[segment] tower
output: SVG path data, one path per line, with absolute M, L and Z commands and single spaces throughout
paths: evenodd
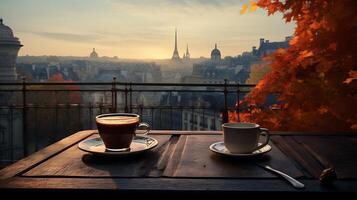
M 13 32 L 11 28 L 3 24 L 3 19 L 0 19 L 0 81 L 13 81 L 17 80 L 17 74 L 15 66 L 17 57 L 18 56 L 18 52 L 22 46 L 18 38 L 14 37 Z
M 188 60 L 190 59 L 190 55 L 188 47 L 188 43 L 187 46 L 185 55 L 185 59 Z
M 216 61 L 222 60 L 221 59 L 221 53 L 219 49 L 217 48 L 217 44 L 215 44 L 215 48 L 211 51 L 211 60 Z
M 92 58 L 98 58 L 98 54 L 95 50 L 95 48 L 93 48 L 93 50 L 90 55 L 89 57 Z
M 175 29 L 175 46 L 172 58 L 172 60 L 176 61 L 180 60 L 180 58 L 177 48 L 177 29 Z

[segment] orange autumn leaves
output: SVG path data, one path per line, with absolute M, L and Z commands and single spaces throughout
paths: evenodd
M 257 0 L 256 5 L 266 10 L 270 15 L 281 11 L 286 22 L 292 21 L 296 23 L 294 37 L 290 42 L 290 48 L 278 51 L 269 57 L 271 70 L 258 84 L 256 88 L 245 98 L 243 104 L 250 105 L 251 109 L 241 114 L 240 119 L 244 121 L 254 121 L 274 130 L 303 131 L 357 131 L 357 125 L 357 52 L 357 0 L 306 0 L 302 1 L 290 0 Z M 273 109 L 266 101 L 269 95 L 274 95 L 278 104 L 279 109 Z M 233 113 L 231 113 L 231 120 L 234 120 Z
M 352 70 L 349 72 L 349 76 L 344 82 L 344 83 L 349 84 L 353 83 L 352 82 L 352 81 L 356 81 L 357 79 L 357 70 Z
M 258 7 L 256 3 L 257 2 L 251 1 L 250 2 L 243 5 L 241 10 L 240 13 L 241 14 L 245 14 L 247 11 L 252 12 L 256 11 Z

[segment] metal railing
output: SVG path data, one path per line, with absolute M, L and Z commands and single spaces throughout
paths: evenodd
M 241 109 L 238 105 L 229 105 L 228 100 L 229 96 L 236 95 L 235 102 L 239 102 L 241 96 L 249 92 L 255 85 L 243 84 L 230 84 L 227 80 L 222 84 L 201 84 L 179 83 L 144 83 L 118 82 L 114 77 L 112 82 L 47 82 L 43 83 L 35 82 L 27 82 L 24 78 L 22 82 L 4 83 L 0 83 L 0 98 L 7 99 L 9 94 L 16 93 L 19 98 L 14 101 L 10 98 L 1 103 L 0 110 L 8 110 L 7 115 L 12 124 L 8 126 L 9 131 L 13 131 L 14 113 L 18 113 L 18 121 L 21 121 L 22 125 L 21 129 L 22 133 L 22 144 L 23 156 L 29 155 L 30 151 L 27 144 L 30 140 L 36 140 L 36 137 L 30 137 L 28 133 L 30 127 L 34 121 L 39 120 L 37 116 L 40 110 L 49 109 L 53 109 L 56 114 L 51 122 L 57 128 L 63 124 L 58 118 L 58 113 L 66 110 L 68 112 L 74 108 L 80 111 L 75 113 L 80 121 L 83 110 L 88 110 L 88 120 L 86 128 L 92 128 L 94 121 L 93 115 L 96 109 L 98 113 L 113 112 L 135 112 L 141 115 L 147 110 L 147 115 L 151 116 L 151 122 L 154 129 L 158 129 L 162 128 L 161 122 L 165 122 L 169 128 L 182 129 L 182 113 L 185 111 L 193 113 L 196 112 L 202 113 L 203 119 L 208 119 L 207 117 L 209 108 L 205 106 L 186 105 L 182 104 L 176 105 L 166 104 L 150 105 L 134 104 L 133 95 L 140 93 L 158 93 L 165 92 L 168 99 L 174 93 L 193 94 L 216 93 L 223 96 L 223 101 L 221 106 L 216 105 L 219 109 L 213 110 L 213 116 L 215 119 L 218 112 L 221 115 L 222 123 L 227 122 L 229 110 L 233 110 L 239 113 Z M 42 93 L 45 92 L 55 93 L 54 97 L 59 93 L 99 93 L 109 94 L 110 102 L 86 102 L 66 103 L 58 102 L 54 105 L 31 102 L 28 96 L 34 93 Z M 67 135 L 60 135 L 62 130 L 54 130 L 53 140 L 60 139 Z M 181 120 L 180 126 L 174 126 L 175 121 Z M 41 147 L 35 142 L 34 152 Z M 34 112 L 33 117 L 29 119 L 29 112 Z M 216 126 L 212 124 L 206 126 L 211 128 Z M 117 100 L 119 96 L 123 97 L 121 101 Z M 1 138 L 1 127 L 0 123 L 0 140 Z M 10 143 L 16 142 L 9 139 Z M 76 86 L 69 89 L 68 86 Z M 162 117 L 164 111 L 166 116 Z M 208 122 L 199 122 L 204 124 Z

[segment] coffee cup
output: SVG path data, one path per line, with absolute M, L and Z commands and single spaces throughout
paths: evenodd
M 138 129 L 142 129 L 144 130 L 143 134 L 147 134 L 150 130 L 150 126 L 146 123 L 140 123 L 140 116 L 136 114 L 132 113 L 111 113 L 107 114 L 104 114 L 96 116 L 96 122 L 99 134 L 104 143 L 105 146 L 108 151 L 125 151 L 129 150 L 134 136 L 135 136 Z
M 225 146 L 229 152 L 236 154 L 242 154 L 251 153 L 263 147 L 269 143 L 270 138 L 268 129 L 262 128 L 257 124 L 251 123 L 226 123 L 222 125 L 224 137 L 224 142 Z M 259 145 L 259 139 L 261 135 L 266 135 L 265 142 Z

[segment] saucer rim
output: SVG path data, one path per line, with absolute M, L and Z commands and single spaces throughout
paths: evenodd
M 222 142 L 216 142 L 210 145 L 209 149 L 213 152 L 217 154 L 222 155 L 234 157 L 250 157 L 262 155 L 267 153 L 271 151 L 272 150 L 272 146 L 268 144 L 260 148 L 260 149 L 265 147 L 267 146 L 270 148 L 266 150 L 267 151 L 257 153 L 253 154 L 255 153 L 236 154 L 232 153 L 228 151 L 230 153 L 218 151 L 215 149 L 213 147 L 221 143 L 222 143 L 225 147 L 224 142 L 220 141 Z
M 129 156 L 134 155 L 148 151 L 154 148 L 159 144 L 158 140 L 152 137 L 145 135 L 138 135 L 134 137 L 137 137 L 148 138 L 154 141 L 154 143 L 152 144 L 147 148 L 140 150 L 136 151 L 132 151 L 114 152 L 104 152 L 92 151 L 86 148 L 84 148 L 80 145 L 89 140 L 98 139 L 98 138 L 101 139 L 100 136 L 95 137 L 93 138 L 89 138 L 85 139 L 78 143 L 78 148 L 83 151 L 88 153 L 92 153 L 93 155 L 104 156 L 110 156 L 114 157 Z

